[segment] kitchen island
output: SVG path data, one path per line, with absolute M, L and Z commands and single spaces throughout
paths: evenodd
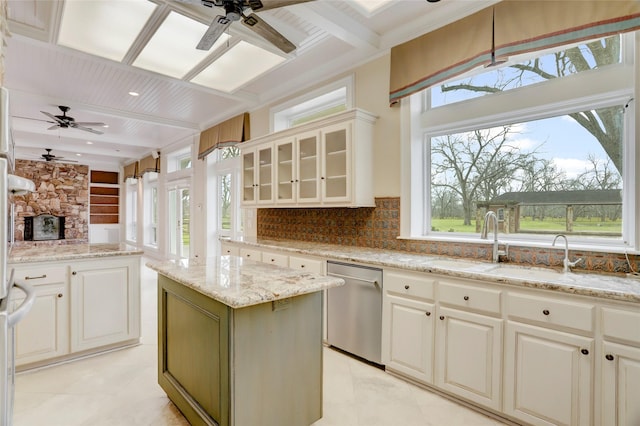
M 285 425 L 309 425 L 322 417 L 322 290 L 342 285 L 343 280 L 257 262 L 233 256 L 208 258 L 205 262 L 181 261 L 151 262 L 146 265 L 158 272 L 158 382 L 192 425 L 278 426 Z

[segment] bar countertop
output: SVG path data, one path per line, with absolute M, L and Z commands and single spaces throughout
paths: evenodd
M 162 275 L 199 292 L 232 308 L 240 308 L 277 300 L 284 299 L 343 285 L 344 281 L 340 278 L 318 275 L 306 272 L 250 260 L 234 256 L 209 257 L 204 261 L 185 260 L 173 261 L 151 261 L 145 265 Z
M 8 262 L 12 264 L 51 261 L 64 261 L 76 259 L 83 259 L 118 256 L 141 255 L 145 252 L 137 248 L 123 243 L 104 243 L 96 244 L 81 243 L 77 244 L 55 245 L 28 245 L 14 246 L 10 252 Z

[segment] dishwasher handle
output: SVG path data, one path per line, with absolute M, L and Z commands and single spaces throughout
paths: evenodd
M 332 272 L 327 275 L 341 278 L 347 280 L 355 280 L 371 284 L 375 286 L 379 286 L 379 284 L 377 280 L 373 280 L 365 279 L 353 276 L 348 276 Z

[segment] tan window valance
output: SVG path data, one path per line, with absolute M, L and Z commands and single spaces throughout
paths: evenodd
M 155 158 L 151 155 L 150 155 L 140 160 L 139 161 L 139 165 L 138 176 L 141 176 L 148 172 L 153 172 L 160 173 L 160 157 Z
M 124 166 L 123 180 L 125 183 L 128 178 L 137 178 L 138 174 L 138 161 L 137 161 L 135 162 L 134 162 Z
M 542 0 L 506 0 L 441 28 L 394 47 L 391 51 L 390 88 L 389 100 L 392 105 L 405 97 L 490 62 L 491 58 L 493 16 L 495 12 L 495 57 L 508 56 L 640 29 L 640 1 L 634 0 L 582 1 Z
M 205 158 L 210 153 L 216 149 L 233 145 L 250 139 L 250 117 L 248 111 L 237 116 L 225 121 L 202 132 L 200 138 L 198 154 L 199 159 Z

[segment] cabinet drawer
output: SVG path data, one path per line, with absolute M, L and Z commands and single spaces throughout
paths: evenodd
M 526 294 L 510 293 L 507 297 L 507 312 L 509 317 L 537 323 L 541 323 L 591 332 L 594 330 L 594 315 L 595 307 L 592 305 L 545 297 L 539 297 Z
M 240 251 L 239 247 L 233 245 L 227 244 L 222 244 L 221 247 L 221 253 L 222 255 L 226 255 L 239 256 L 240 252 Z
M 285 254 L 269 252 L 262 252 L 262 262 L 268 263 L 280 266 L 285 267 L 289 266 L 289 257 Z
M 501 311 L 500 301 L 501 297 L 501 291 L 492 289 L 477 287 L 473 285 L 459 284 L 446 281 L 439 281 L 438 287 L 440 303 L 450 305 L 466 308 L 471 310 L 482 311 L 490 313 L 499 314 Z
M 430 300 L 434 300 L 434 281 L 425 275 L 425 274 L 390 271 L 384 271 L 384 290 L 388 293 L 393 293 L 409 297 Z
M 289 267 L 295 269 L 301 269 L 313 273 L 323 275 L 325 274 L 324 269 L 324 261 L 316 259 L 294 256 L 289 256 Z
M 245 258 L 257 261 L 261 261 L 261 252 L 260 250 L 244 248 L 240 248 L 240 256 L 244 257 Z
M 609 338 L 620 339 L 637 344 L 640 344 L 640 313 L 618 309 L 606 308 L 602 308 L 602 333 L 605 338 Z
M 44 284 L 65 282 L 67 275 L 65 266 L 56 266 L 44 267 L 39 267 L 15 268 L 15 281 L 19 283 L 25 283 L 35 285 Z

